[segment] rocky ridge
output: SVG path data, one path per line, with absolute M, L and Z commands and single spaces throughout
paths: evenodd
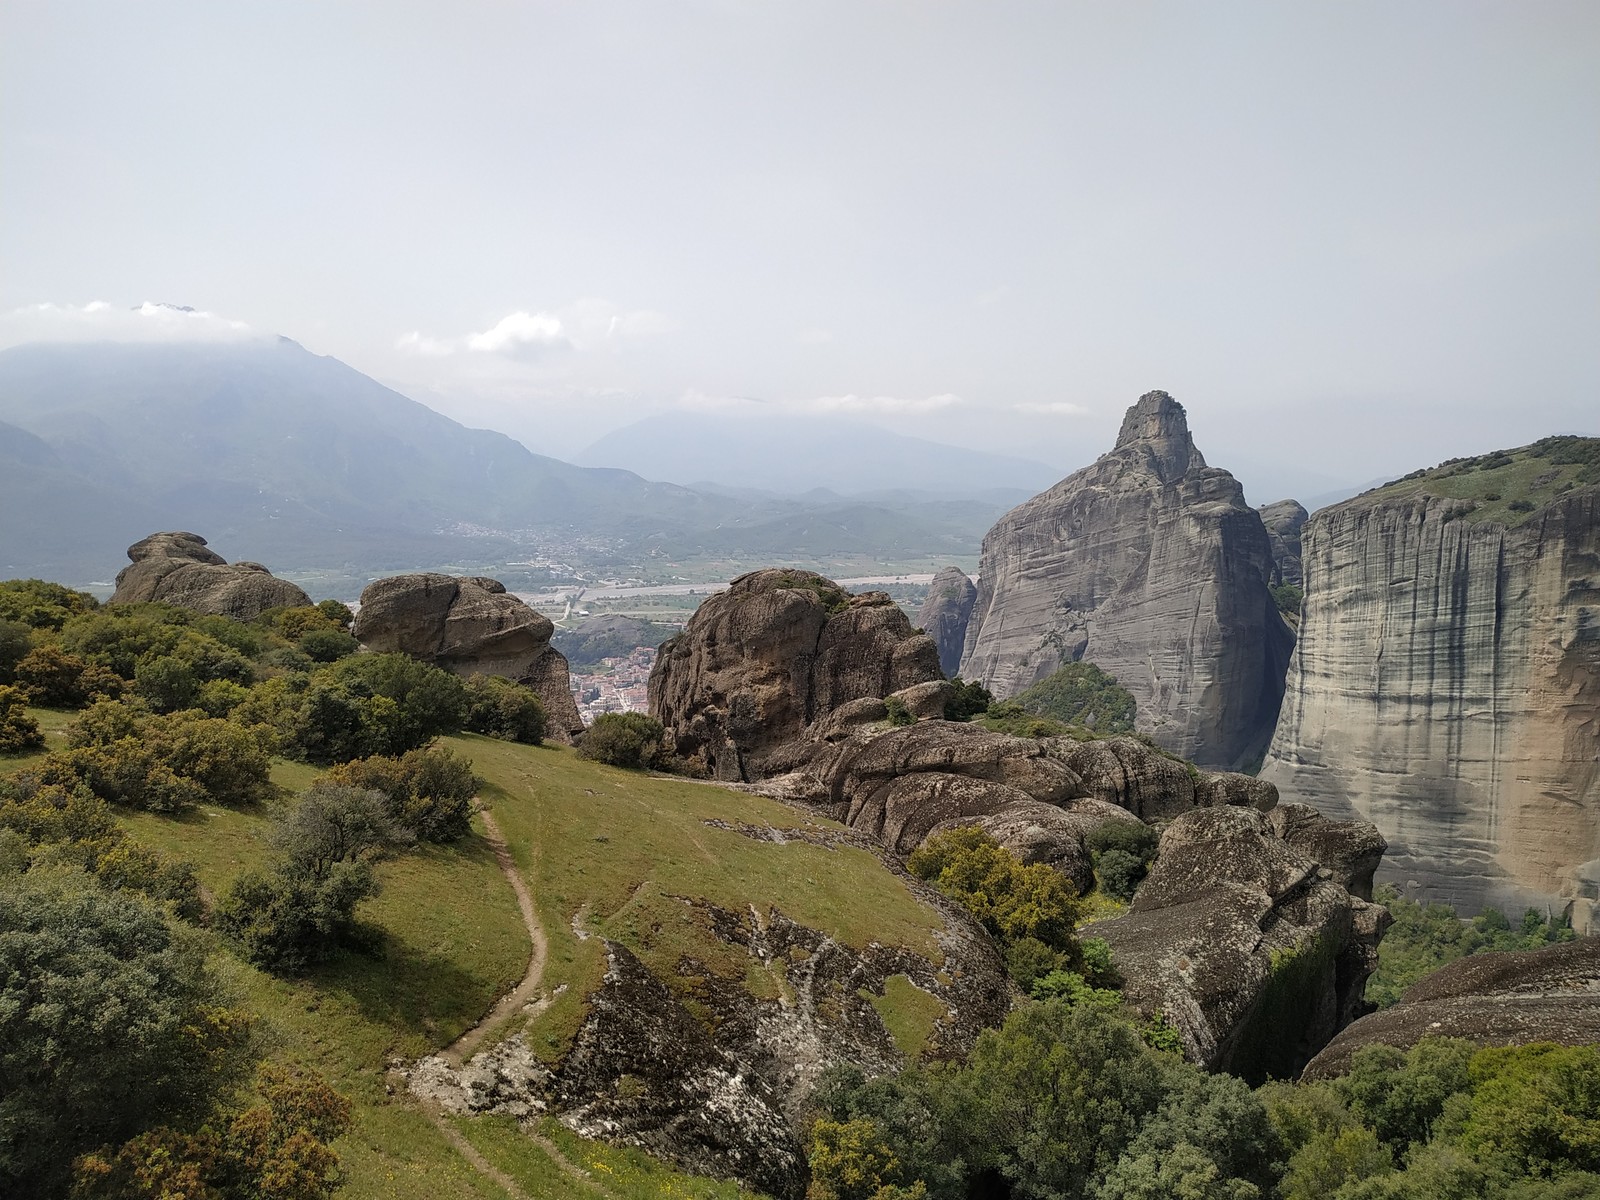
M 1245 503 L 1241 486 L 1228 472 L 1208 467 L 1192 441 L 1183 408 L 1165 392 L 1149 392 L 1127 411 L 1114 450 L 1003 517 L 985 538 L 977 594 L 966 637 L 960 672 L 1005 698 L 1046 677 L 1066 663 L 1086 658 L 1114 677 L 1138 702 L 1137 727 L 1173 753 L 1210 767 L 1239 767 L 1263 752 L 1276 718 L 1293 636 L 1279 615 L 1268 590 L 1273 551 L 1260 515 Z
M 118 573 L 115 591 L 108 604 L 158 602 L 248 622 L 271 608 L 304 606 L 312 603 L 306 593 L 292 582 L 275 578 L 265 566 L 254 562 L 229 563 L 209 548 L 205 539 L 190 532 L 163 532 L 150 535 L 128 547 L 129 565 Z
M 549 645 L 554 625 L 491 578 L 419 573 L 380 579 L 363 590 L 352 633 L 367 649 L 376 652 L 400 652 L 427 661 L 465 677 L 477 673 L 503 676 L 527 685 L 540 697 L 548 719 L 548 737 L 566 742 L 583 729 L 571 691 L 566 659 Z
M 1272 566 L 1269 583 L 1275 585 L 1303 586 L 1303 572 L 1301 554 L 1301 538 L 1304 525 L 1309 518 L 1307 510 L 1295 500 L 1287 499 L 1263 506 L 1258 510 L 1269 537 Z
M 1482 1046 L 1526 1045 L 1537 1041 L 1574 1045 L 1600 1043 L 1600 939 L 1591 937 L 1530 951 L 1479 954 L 1451 963 L 1414 984 L 1394 1006 L 1361 1018 L 1346 1028 L 1307 1065 L 1304 1078 L 1315 1080 L 1344 1074 L 1357 1050 L 1374 1043 L 1406 1049 L 1430 1035 L 1463 1038 Z
M 1391 844 L 1381 875 L 1422 900 L 1442 901 L 1469 915 L 1485 906 L 1569 909 L 1576 929 L 1594 929 L 1600 900 L 1600 485 L 1573 486 L 1570 465 L 1539 458 L 1536 447 L 1436 470 L 1317 512 L 1304 531 L 1306 599 L 1280 720 L 1262 772 L 1285 795 L 1337 817 L 1370 819 Z M 1527 499 L 1510 500 L 1513 488 L 1531 476 Z M 1476 490 L 1479 499 L 1439 492 Z

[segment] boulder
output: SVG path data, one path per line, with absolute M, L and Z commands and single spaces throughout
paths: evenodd
M 583 729 L 571 691 L 566 659 L 549 645 L 554 625 L 491 578 L 419 573 L 380 579 L 364 589 L 352 633 L 369 651 L 405 653 L 466 677 L 474 674 L 499 675 L 527 685 L 539 696 L 548 717 L 549 737 L 565 742 Z
M 968 624 L 977 595 L 976 587 L 968 576 L 958 568 L 948 565 L 937 572 L 930 584 L 927 597 L 918 615 L 918 625 L 935 641 L 942 670 L 947 677 L 954 677 L 959 669 Z
M 1374 825 L 1363 821 L 1340 821 L 1331 819 L 1309 806 L 1296 803 L 1279 803 L 1270 810 L 1268 820 L 1275 833 L 1302 854 L 1330 870 L 1335 881 L 1365 902 L 1373 899 L 1374 877 L 1388 844 Z
M 189 532 L 162 532 L 146 537 L 128 549 L 130 564 L 117 575 L 115 592 L 108 604 L 158 602 L 248 622 L 271 608 L 304 606 L 312 603 L 304 591 L 289 581 L 277 579 L 261 564 L 248 561 L 231 564 L 207 547 L 206 539 Z
M 1147 1016 L 1161 1015 L 1178 1032 L 1186 1058 L 1209 1069 L 1230 1071 L 1254 1082 L 1293 1074 L 1363 1010 L 1364 983 L 1376 967 L 1376 945 L 1390 919 L 1386 910 L 1352 895 L 1325 868 L 1278 836 L 1268 816 L 1249 807 L 1198 808 L 1173 820 L 1162 836 L 1156 859 L 1125 916 L 1088 925 L 1082 935 L 1106 939 L 1124 981 L 1124 996 Z
M 1485 953 L 1458 960 L 1425 977 L 1410 988 L 1396 1005 L 1356 1020 L 1309 1062 L 1303 1075 L 1307 1079 L 1325 1079 L 1345 1073 L 1356 1050 L 1379 1043 L 1405 1050 L 1427 1036 L 1465 1038 L 1481 1046 L 1508 1046 L 1544 1042 L 1574 1045 L 1600 1043 L 1600 938 L 1589 937 L 1532 951 Z
M 1293 635 L 1278 612 L 1267 586 L 1274 561 L 1262 516 L 1246 504 L 1240 484 L 1226 471 L 1208 467 L 1189 435 L 1184 409 L 1160 391 L 1148 393 L 1127 411 L 1115 447 L 1100 459 L 1005 515 L 984 538 L 977 592 L 960 667 L 963 677 L 981 682 L 999 698 L 1013 696 L 1071 662 L 1085 659 L 1111 675 L 1137 700 L 1136 728 L 1184 759 L 1212 767 L 1236 768 L 1260 758 L 1277 717 Z
M 648 685 L 650 713 L 662 722 L 677 754 L 702 760 L 715 778 L 746 782 L 782 772 L 789 760 L 776 753 L 840 710 L 861 700 L 879 700 L 915 685 L 943 680 L 933 640 L 914 631 L 905 615 L 885 593 L 871 592 L 853 596 L 816 573 L 794 570 L 768 569 L 744 575 L 700 606 L 682 633 L 660 646 Z

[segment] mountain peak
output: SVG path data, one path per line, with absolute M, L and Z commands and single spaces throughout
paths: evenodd
M 1125 414 L 1113 453 L 1128 450 L 1141 450 L 1147 454 L 1154 469 L 1163 482 L 1172 483 L 1192 469 L 1206 467 L 1205 461 L 1195 446 L 1189 431 L 1184 408 L 1165 391 L 1155 390 L 1143 395 Z

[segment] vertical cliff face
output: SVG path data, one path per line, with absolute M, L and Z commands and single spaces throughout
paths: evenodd
M 1309 515 L 1304 507 L 1291 498 L 1263 506 L 1259 510 L 1268 533 L 1272 559 L 1272 568 L 1269 582 L 1274 585 L 1286 584 L 1298 587 L 1303 585 L 1301 550 L 1302 531 Z
M 1579 486 L 1583 472 L 1524 450 L 1446 467 L 1318 512 L 1302 538 L 1307 595 L 1283 708 L 1262 776 L 1278 786 L 1285 799 L 1306 801 L 1332 816 L 1360 816 L 1374 823 L 1390 843 L 1381 877 L 1472 914 L 1487 903 L 1505 907 L 1571 905 L 1578 928 L 1594 928 L 1600 860 L 1600 485 Z
M 1128 410 L 1113 451 L 1003 517 L 984 540 L 978 590 L 961 665 L 963 677 L 980 680 L 999 697 L 1015 694 L 1073 660 L 1088 659 L 1115 677 L 1137 699 L 1137 727 L 1176 754 L 1207 766 L 1235 767 L 1260 756 L 1274 726 L 1293 637 L 1276 610 L 1267 587 L 1273 559 L 1262 517 L 1245 503 L 1240 485 L 1228 472 L 1208 467 L 1191 441 L 1183 408 L 1165 392 L 1151 392 Z
M 937 646 L 941 668 L 947 677 L 954 677 L 958 672 L 967 629 L 977 592 L 971 580 L 958 567 L 948 566 L 937 572 L 930 584 L 928 596 L 918 614 L 918 624 Z

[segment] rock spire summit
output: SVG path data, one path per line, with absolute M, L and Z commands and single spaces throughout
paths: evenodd
M 1164 483 L 1172 483 L 1186 475 L 1191 469 L 1204 469 L 1207 464 L 1192 440 L 1183 406 L 1164 391 L 1154 390 L 1144 394 L 1126 412 L 1112 453 L 1131 451 L 1145 453 L 1153 470 Z

